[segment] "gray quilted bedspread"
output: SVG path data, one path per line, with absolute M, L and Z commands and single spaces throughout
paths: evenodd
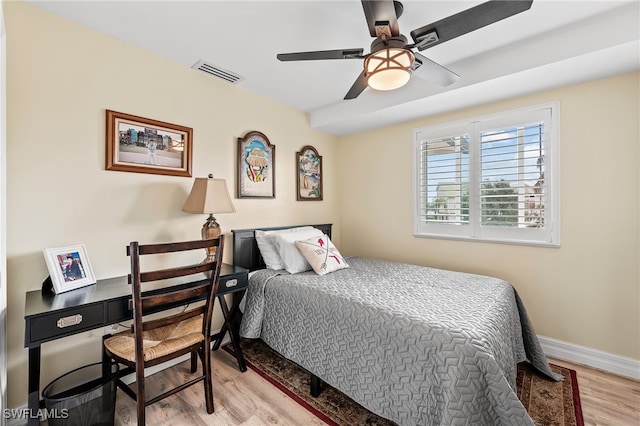
M 349 267 L 323 276 L 310 272 L 292 275 L 282 271 L 260 270 L 251 277 L 240 334 L 248 338 L 260 338 L 275 350 L 346 394 L 371 411 L 402 425 L 533 425 L 532 421 L 514 391 L 518 362 L 529 359 L 537 369 L 556 380 L 562 379 L 551 371 L 519 297 L 510 284 L 497 278 L 363 258 L 349 258 Z

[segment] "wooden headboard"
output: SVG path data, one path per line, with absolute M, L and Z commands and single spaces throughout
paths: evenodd
M 317 225 L 302 225 L 262 228 L 257 228 L 236 230 L 232 230 L 233 238 L 233 264 L 250 270 L 251 271 L 266 268 L 259 250 L 255 237 L 255 231 L 260 230 L 267 231 L 284 229 L 301 226 L 312 226 L 320 230 L 331 238 L 331 232 L 332 224 L 321 224 Z

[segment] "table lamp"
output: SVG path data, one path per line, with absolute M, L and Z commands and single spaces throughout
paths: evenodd
M 181 211 L 197 214 L 209 214 L 208 218 L 204 224 L 201 231 L 202 239 L 212 239 L 218 237 L 223 233 L 213 214 L 224 213 L 234 213 L 235 209 L 233 205 L 224 179 L 214 178 L 213 174 L 209 174 L 207 178 L 196 178 L 190 193 Z M 216 248 L 207 248 L 207 258 L 202 262 L 210 262 L 214 260 Z

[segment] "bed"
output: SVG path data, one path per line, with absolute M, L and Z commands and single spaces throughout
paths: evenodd
M 401 425 L 452 425 L 465 424 L 534 425 L 515 393 L 518 362 L 529 360 L 538 371 L 553 380 L 562 380 L 561 376 L 552 372 L 530 323 L 523 303 L 511 284 L 497 278 L 372 259 L 347 257 L 348 267 L 321 276 L 312 270 L 295 274 L 266 269 L 255 239 L 256 228 L 234 231 L 234 264 L 252 270 L 240 332 L 244 338 L 259 338 L 276 351 L 350 397 L 371 411 Z M 312 225 L 331 237 L 331 224 Z M 259 230 L 280 230 L 288 227 L 278 227 Z

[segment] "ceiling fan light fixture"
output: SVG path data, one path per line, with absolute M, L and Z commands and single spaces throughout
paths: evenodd
M 364 64 L 366 78 L 368 86 L 373 89 L 383 91 L 394 90 L 403 86 L 410 80 L 410 71 L 415 58 L 412 52 L 404 48 L 392 47 L 387 47 L 379 50 L 373 53 L 366 58 Z

